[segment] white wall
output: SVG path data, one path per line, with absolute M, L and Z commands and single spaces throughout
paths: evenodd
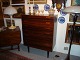
M 69 44 L 67 43 L 65 43 L 65 39 L 66 31 L 67 23 L 71 23 L 69 21 L 69 15 L 67 14 L 68 15 L 62 17 L 65 17 L 65 23 L 61 24 L 58 22 L 57 26 L 57 30 L 56 41 L 56 50 L 54 51 L 56 51 L 64 53 L 68 53 L 68 50 L 64 50 L 64 47 L 69 47 Z M 73 55 L 80 56 L 80 45 L 74 45 L 73 43 L 71 50 L 71 55 Z M 69 0 L 67 0 L 66 6 L 70 6 L 71 1 Z M 62 15 L 58 15 L 58 17 L 60 16 Z
M 25 13 L 28 14 L 29 12 L 29 5 L 31 8 L 31 14 L 33 11 L 33 4 L 29 4 L 31 5 L 27 4 L 27 1 L 29 0 L 25 0 Z M 38 4 L 39 8 L 39 10 L 44 10 L 44 5 L 46 4 Z M 52 5 L 52 1 L 51 0 L 47 0 L 47 5 L 48 3 L 51 7 Z M 46 11 L 44 11 L 44 14 L 48 14 L 48 12 Z

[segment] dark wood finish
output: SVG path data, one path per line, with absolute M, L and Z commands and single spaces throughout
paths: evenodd
M 4 20 L 3 19 L 3 14 L 1 5 L 1 1 L 0 3 L 0 26 L 1 28 L 4 24 L 3 23 Z
M 20 31 L 19 27 L 15 27 L 17 28 L 13 30 L 6 28 L 6 30 L 5 31 L 1 31 L 0 34 L 0 47 L 12 46 L 11 47 L 12 50 L 14 45 L 18 45 L 18 50 L 20 50 L 19 43 L 20 45 L 21 39 L 20 35 Z
M 28 15 L 23 15 L 22 18 L 22 23 L 23 33 L 23 37 L 24 45 L 28 45 L 27 46 L 36 48 L 48 51 L 52 51 L 53 47 L 53 37 L 54 31 L 53 33 L 54 29 L 54 17 L 46 16 L 42 16 Z
M 10 4 L 10 0 L 0 0 L 2 4 L 2 7 L 8 7 Z
M 80 24 L 75 24 L 75 30 L 74 37 L 72 43 L 75 44 L 76 44 L 80 45 Z M 70 39 L 72 27 L 73 24 L 72 23 L 68 23 L 67 25 L 66 36 L 65 43 L 70 43 L 70 40 L 72 39 Z

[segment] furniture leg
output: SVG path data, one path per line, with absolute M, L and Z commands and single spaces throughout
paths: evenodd
M 20 51 L 20 46 L 18 44 L 18 51 Z
M 49 51 L 47 51 L 47 58 L 49 58 Z
M 28 50 L 29 53 L 30 51 L 30 50 L 29 46 L 27 46 Z
M 13 50 L 13 44 L 11 47 L 11 50 Z

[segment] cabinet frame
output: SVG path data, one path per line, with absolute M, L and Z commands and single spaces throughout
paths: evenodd
M 30 2 L 30 4 L 46 4 L 47 2 L 47 0 L 34 0 L 34 3 L 33 0 L 29 0 L 31 1 L 28 0 L 28 3 Z

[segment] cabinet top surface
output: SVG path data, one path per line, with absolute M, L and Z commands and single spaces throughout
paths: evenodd
M 28 15 L 22 15 L 25 16 L 32 16 L 36 17 L 34 16 L 41 17 L 57 17 L 53 15 L 51 16 L 47 14 L 41 15 L 36 15 L 30 14 L 32 15 L 26 14 Z
M 8 27 L 2 28 L 4 29 L 0 32 L 13 32 L 11 31 L 15 32 L 13 31 L 19 31 L 20 30 L 18 26 L 17 25 L 15 29 L 9 29 Z

